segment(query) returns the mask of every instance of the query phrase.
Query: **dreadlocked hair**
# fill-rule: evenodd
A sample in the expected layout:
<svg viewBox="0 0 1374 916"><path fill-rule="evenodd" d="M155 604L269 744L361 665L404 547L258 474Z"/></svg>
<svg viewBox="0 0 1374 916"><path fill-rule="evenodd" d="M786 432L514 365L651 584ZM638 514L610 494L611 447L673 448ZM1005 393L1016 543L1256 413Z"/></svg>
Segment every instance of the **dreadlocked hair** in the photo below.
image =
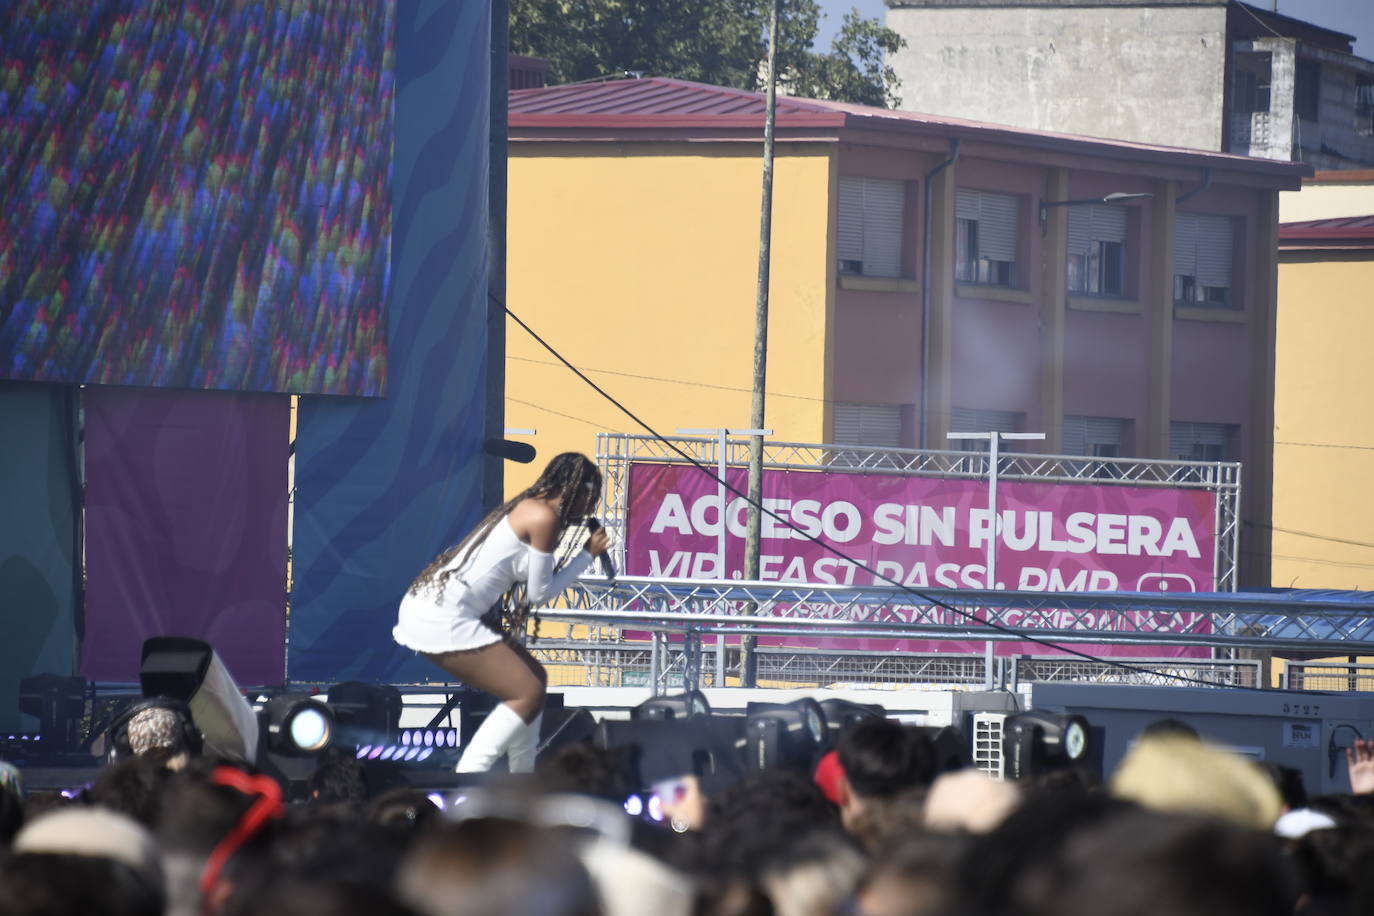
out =
<svg viewBox="0 0 1374 916"><path fill-rule="evenodd" d="M420 572L409 588L409 593L413 595L432 587L435 591L437 600L442 600L443 591L449 579L469 562L477 548L486 540L493 528L524 499L551 499L562 497L558 509L557 530L561 534L573 519L573 510L585 501L580 498L585 489L600 489L601 473L594 463L580 453L564 452L552 458L535 483L494 509L458 544L442 552ZM529 612L529 603L524 598L524 588L517 586L501 598L503 627L509 635L516 636L522 634ZM461 554L463 559L457 563L452 561Z"/></svg>

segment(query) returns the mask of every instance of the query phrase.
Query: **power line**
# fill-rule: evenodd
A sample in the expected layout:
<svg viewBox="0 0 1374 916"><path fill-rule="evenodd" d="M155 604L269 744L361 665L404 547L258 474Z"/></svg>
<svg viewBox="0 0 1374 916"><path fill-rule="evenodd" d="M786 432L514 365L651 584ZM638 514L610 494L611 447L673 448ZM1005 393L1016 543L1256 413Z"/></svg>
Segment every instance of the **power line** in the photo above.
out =
<svg viewBox="0 0 1374 916"><path fill-rule="evenodd" d="M735 392L751 393L751 389L689 380L638 374L621 371L605 369L586 368L584 371L649 381L653 381ZM820 403L837 403L832 399L818 398L810 396L780 393L768 391L767 395ZM507 359L555 367L562 365L555 362L507 355Z"/></svg>
<svg viewBox="0 0 1374 916"><path fill-rule="evenodd" d="M1280 440L1275 440L1274 445L1280 445L1317 448L1344 449L1366 451L1374 451L1374 446L1368 446L1348 444L1328 443L1317 443L1299 442Z"/></svg>
<svg viewBox="0 0 1374 916"><path fill-rule="evenodd" d="M547 407L507 396L506 399L512 403L518 404L593 427L600 431L606 431L606 424L601 424L568 414L557 411ZM616 432L622 432L619 430L610 430Z"/></svg>
<svg viewBox="0 0 1374 916"><path fill-rule="evenodd" d="M564 366L624 414L635 424L675 452L689 464L758 510L794 532L794 536L811 542L864 572L933 606L941 608L969 621L998 631L1018 639L1097 663L1140 674L1167 678L1208 687L1218 686L1215 682L1167 671L1128 664L1117 660L1104 658L987 620L981 619L972 613L939 600L869 567L824 540L797 527L792 522L750 498L748 494L718 477L715 471L701 464L688 453L666 438L565 358L493 294L488 296L528 334ZM1249 691L1263 689L1238 685L1223 685L1235 689Z"/></svg>
<svg viewBox="0 0 1374 916"><path fill-rule="evenodd" d="M1250 521L1243 519L1243 524L1250 527L1263 529L1296 536L1359 547L1374 548L1374 543L1341 538Z"/></svg>

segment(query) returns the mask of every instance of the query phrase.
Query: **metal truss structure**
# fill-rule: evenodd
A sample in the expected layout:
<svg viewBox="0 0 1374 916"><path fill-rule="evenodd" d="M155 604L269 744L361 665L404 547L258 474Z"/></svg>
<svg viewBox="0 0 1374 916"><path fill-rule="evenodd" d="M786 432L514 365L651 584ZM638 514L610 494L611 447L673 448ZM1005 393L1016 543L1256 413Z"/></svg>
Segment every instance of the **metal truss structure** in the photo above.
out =
<svg viewBox="0 0 1374 916"><path fill-rule="evenodd" d="M1043 483L1083 483L1210 490L1216 494L1215 527L1217 542L1214 576L1217 591L1235 591L1239 556L1241 465L1237 463L1057 456L1006 451L998 453L997 479ZM881 474L930 478L987 480L990 455L984 452L863 447L764 441L763 465L764 469ZM749 459L749 438L684 436L661 439L645 435L599 433L597 437L597 460L605 475L602 499L602 521L614 531L622 530L628 503L629 469L632 462L701 465L715 480L717 466L746 467Z"/></svg>
<svg viewBox="0 0 1374 916"><path fill-rule="evenodd" d="M564 648L566 660L545 659L555 664L587 665L590 652L594 670L612 672L648 662L648 685L664 689L680 655L681 683L688 688L726 681L725 639L748 633L792 646L781 653L770 648L759 677L809 682L835 679L891 682L907 679L914 668L937 664L905 652L891 652L876 660L867 654L867 640L930 640L1027 644L1030 655L1065 653L1056 664L1076 678L1154 679L1162 683L1210 679L1184 673L1198 658L1158 658L1177 649L1204 650L1237 671L1245 667L1230 657L1248 650L1345 655L1374 652L1374 605L1219 594L1201 596L1124 593L1067 593L887 588L624 577L612 584L594 577L577 581L542 618L591 626L591 637ZM1146 660L1121 663L1099 657L1103 646L1129 646ZM626 657L627 650L648 653L648 659ZM952 662L951 655L935 653L939 665ZM627 643L626 632L646 634ZM824 655L839 656L839 661L822 662Z"/></svg>

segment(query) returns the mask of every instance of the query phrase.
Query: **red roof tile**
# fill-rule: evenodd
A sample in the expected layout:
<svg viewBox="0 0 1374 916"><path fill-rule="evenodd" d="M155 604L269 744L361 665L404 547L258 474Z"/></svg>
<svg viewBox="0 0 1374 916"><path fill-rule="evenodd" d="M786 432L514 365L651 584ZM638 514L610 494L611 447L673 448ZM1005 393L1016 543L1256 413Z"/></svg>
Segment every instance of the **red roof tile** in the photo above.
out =
<svg viewBox="0 0 1374 916"><path fill-rule="evenodd" d="M669 130L707 137L720 130L762 129L765 112L764 93L658 77L565 85L509 92L509 124L513 141L594 130L598 139L631 139L644 131ZM786 96L778 96L776 122L779 132L798 129L832 132L852 128L975 139L1109 156L1168 162L1196 167L1206 166L1289 177L1295 182L1312 170L1305 164L1118 140L1086 137L847 103Z"/></svg>
<svg viewBox="0 0 1374 916"><path fill-rule="evenodd" d="M1332 218L1282 223L1279 228L1279 239L1284 240L1300 240L1304 239L1325 240L1356 239L1374 239L1374 215L1367 216Z"/></svg>

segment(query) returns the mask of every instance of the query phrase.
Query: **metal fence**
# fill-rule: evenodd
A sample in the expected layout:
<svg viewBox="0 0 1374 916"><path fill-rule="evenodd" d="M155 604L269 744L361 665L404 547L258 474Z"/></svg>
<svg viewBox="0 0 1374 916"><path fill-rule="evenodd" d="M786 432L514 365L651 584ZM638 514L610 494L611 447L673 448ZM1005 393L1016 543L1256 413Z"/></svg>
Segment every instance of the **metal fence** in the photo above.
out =
<svg viewBox="0 0 1374 916"><path fill-rule="evenodd" d="M1355 691L1374 691L1374 665L1354 663L1289 661L1285 669L1281 686L1289 690L1328 691L1338 692Z"/></svg>

